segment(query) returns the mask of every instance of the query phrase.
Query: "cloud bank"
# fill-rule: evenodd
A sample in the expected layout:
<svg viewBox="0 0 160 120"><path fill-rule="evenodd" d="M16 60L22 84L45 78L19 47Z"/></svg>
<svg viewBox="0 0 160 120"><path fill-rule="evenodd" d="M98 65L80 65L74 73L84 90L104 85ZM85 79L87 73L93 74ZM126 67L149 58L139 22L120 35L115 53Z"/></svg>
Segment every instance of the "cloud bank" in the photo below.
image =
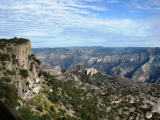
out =
<svg viewBox="0 0 160 120"><path fill-rule="evenodd" d="M159 40L160 36L158 33L160 29L159 14L160 8L160 4L159 0L131 0L127 2L122 1L118 0L79 0L48 0L44 1L40 0L29 0L25 1L17 0L0 0L0 38L21 37L26 38L31 40L33 47L53 47L76 46L95 46L116 47L139 46L149 46L153 47L160 46ZM128 11L127 15L130 17L118 18L113 18L104 14L112 13L114 10L119 14L125 14L118 9L124 8ZM147 18L143 19L136 18L132 18L134 12L138 17L138 13L146 14ZM119 5L119 8L115 7Z"/></svg>

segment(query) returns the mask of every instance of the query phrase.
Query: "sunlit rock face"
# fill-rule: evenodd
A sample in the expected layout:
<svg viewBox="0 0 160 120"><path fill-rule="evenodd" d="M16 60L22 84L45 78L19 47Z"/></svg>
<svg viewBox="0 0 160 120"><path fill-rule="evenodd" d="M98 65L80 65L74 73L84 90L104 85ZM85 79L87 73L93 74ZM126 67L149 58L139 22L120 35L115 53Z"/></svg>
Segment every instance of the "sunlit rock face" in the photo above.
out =
<svg viewBox="0 0 160 120"><path fill-rule="evenodd" d="M91 77L94 73L95 74L99 72L95 69L93 68L90 68L86 69L87 72L87 75L90 74L91 74Z"/></svg>
<svg viewBox="0 0 160 120"><path fill-rule="evenodd" d="M5 46L4 48L0 48L0 52L2 56L4 55L8 56L7 60L3 61L4 60L0 60L1 68L3 68L0 72L0 77L3 77L6 70L10 71L14 73L14 77L11 77L12 81L12 83L17 83L15 84L18 90L18 93L23 99L27 92L28 92L29 88L32 88L35 82L35 80L39 78L38 75L41 70L42 70L42 66L38 63L37 62L35 56L32 54L31 49L31 44L29 40L25 39L24 38L21 42L21 39L17 39L15 38L11 43L10 40L6 41L1 41L2 43L0 44L4 44L5 42ZM29 75L23 76L21 72L25 72L25 73ZM8 73L7 76L10 76L11 73ZM26 85L27 81L29 84L30 85Z"/></svg>
<svg viewBox="0 0 160 120"><path fill-rule="evenodd" d="M16 55L16 57L19 61L21 66L23 66L24 69L28 69L27 68L28 55L31 55L32 54L31 49L31 43L28 41L27 43L17 46L11 46L11 54L12 54Z"/></svg>

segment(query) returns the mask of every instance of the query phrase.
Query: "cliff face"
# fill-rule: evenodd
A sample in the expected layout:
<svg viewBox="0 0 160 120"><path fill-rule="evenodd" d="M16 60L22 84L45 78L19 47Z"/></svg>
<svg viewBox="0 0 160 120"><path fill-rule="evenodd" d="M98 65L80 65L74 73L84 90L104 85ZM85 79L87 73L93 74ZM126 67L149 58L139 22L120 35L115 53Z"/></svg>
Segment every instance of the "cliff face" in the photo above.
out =
<svg viewBox="0 0 160 120"><path fill-rule="evenodd" d="M21 39L13 38L15 39L7 40L1 40L0 57L0 77L9 77L12 79L12 83L15 83L16 87L17 87L19 96L20 96L23 98L28 90L29 89L33 87L33 82L34 84L35 80L39 78L38 75L42 68L40 64L40 61L35 58L31 51L31 44L29 40L25 39Z"/></svg>
<svg viewBox="0 0 160 120"><path fill-rule="evenodd" d="M32 54L31 49L31 43L29 42L26 43L19 46L16 46L12 45L11 48L11 54L16 55L16 59L18 59L18 62L19 60L21 67L22 65L24 69L28 69L28 64L27 66L28 62L28 55L31 55Z"/></svg>
<svg viewBox="0 0 160 120"><path fill-rule="evenodd" d="M158 76L159 78L160 72L160 48L155 48L153 49L149 49L142 52L138 54L131 53L122 55L117 55L107 56L100 58L91 58L87 60L84 64L84 66L88 68L92 67L98 69L96 70L102 71L109 75L113 75L118 74L122 75L126 77L141 81L156 83L160 83L155 80Z"/></svg>

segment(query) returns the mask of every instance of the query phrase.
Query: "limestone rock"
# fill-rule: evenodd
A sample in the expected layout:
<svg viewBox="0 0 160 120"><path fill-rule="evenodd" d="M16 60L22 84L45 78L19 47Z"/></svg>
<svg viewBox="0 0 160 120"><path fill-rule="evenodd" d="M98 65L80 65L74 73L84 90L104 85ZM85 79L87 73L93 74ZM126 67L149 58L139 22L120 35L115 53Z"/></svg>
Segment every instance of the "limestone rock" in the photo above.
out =
<svg viewBox="0 0 160 120"><path fill-rule="evenodd" d="M98 72L96 69L92 68L88 68L86 69L87 71L87 76L90 72L92 77L93 74L99 73Z"/></svg>
<svg viewBox="0 0 160 120"><path fill-rule="evenodd" d="M0 47L0 52L1 54L5 54L8 56L8 60L4 61L2 61L0 60L1 69L0 73L0 77L3 77L4 75L3 73L7 71L5 70L11 71L10 73L6 73L9 75L12 74L12 82L13 82L17 83L15 84L18 90L18 95L22 97L26 97L26 95L28 91L29 88L32 88L33 84L34 84L35 80L39 78L38 75L41 70L42 72L42 67L39 63L39 62L32 53L31 50L31 44L29 40L22 39L22 42L21 39L14 38L14 39L11 43L10 40L2 50ZM22 69L25 72L27 72L28 76L23 76L24 73L21 73ZM28 82L29 82L29 86L25 84ZM19 41L18 43L16 42ZM35 91L37 91L36 89Z"/></svg>
<svg viewBox="0 0 160 120"><path fill-rule="evenodd" d="M152 117L152 113L151 112L147 112L146 114L146 118L149 119Z"/></svg>
<svg viewBox="0 0 160 120"><path fill-rule="evenodd" d="M46 72L54 76L61 74L61 71L52 69L47 69L49 70L45 70Z"/></svg>
<svg viewBox="0 0 160 120"><path fill-rule="evenodd" d="M23 105L22 101L21 100L17 100L17 101L20 105L21 108Z"/></svg>

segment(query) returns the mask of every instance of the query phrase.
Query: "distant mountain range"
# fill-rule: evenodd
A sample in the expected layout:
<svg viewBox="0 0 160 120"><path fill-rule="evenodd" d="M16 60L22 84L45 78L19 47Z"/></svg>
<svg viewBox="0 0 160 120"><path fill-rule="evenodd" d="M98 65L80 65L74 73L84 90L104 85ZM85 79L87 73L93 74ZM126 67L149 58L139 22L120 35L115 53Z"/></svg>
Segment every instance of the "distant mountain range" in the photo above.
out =
<svg viewBox="0 0 160 120"><path fill-rule="evenodd" d="M54 48L32 49L32 51L36 56L39 59L45 63L50 65L54 67L57 67L61 69L67 69L76 65L76 64L80 64L87 68L94 68L105 73L109 75L112 75L119 74L132 79L151 83L158 83L159 85L160 77L160 48L155 48L135 47L129 47L115 48L95 47L70 47L66 48ZM45 65L45 69L46 67L48 65Z"/></svg>
<svg viewBox="0 0 160 120"><path fill-rule="evenodd" d="M58 66L62 69L67 69L76 65L77 64L85 62L87 60L92 57L97 58L103 57L107 55L122 55L128 53L139 53L144 50L148 49L152 49L151 48L143 47L116 47L118 48L110 47L105 48L107 47L93 46L95 47L76 47L52 48L33 48L31 49L33 54L35 54L37 58L46 63L49 64L54 67L57 66Z"/></svg>
<svg viewBox="0 0 160 120"><path fill-rule="evenodd" d="M153 48L155 49L150 49L144 50L139 53L129 53L121 55L110 55L99 58L89 58L84 64L84 66L89 68L90 67L96 68L98 70L104 72L109 75L113 75L118 74L122 75L126 77L141 81L143 81L151 83L159 83L160 71L160 48Z"/></svg>

